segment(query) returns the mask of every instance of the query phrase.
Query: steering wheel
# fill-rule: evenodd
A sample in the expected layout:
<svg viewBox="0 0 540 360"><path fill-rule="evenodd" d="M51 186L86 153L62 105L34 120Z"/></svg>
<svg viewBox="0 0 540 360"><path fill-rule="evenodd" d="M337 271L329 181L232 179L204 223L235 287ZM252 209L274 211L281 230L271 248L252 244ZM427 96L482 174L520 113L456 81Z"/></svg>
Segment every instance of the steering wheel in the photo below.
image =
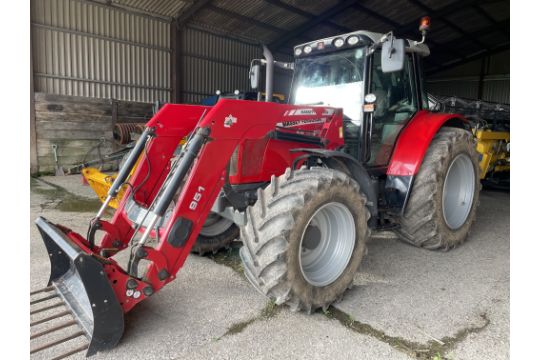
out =
<svg viewBox="0 0 540 360"><path fill-rule="evenodd" d="M409 112L413 110L413 106L409 104L409 100L407 99L402 99L397 103L391 106L388 110L389 111L397 113L398 112Z"/></svg>

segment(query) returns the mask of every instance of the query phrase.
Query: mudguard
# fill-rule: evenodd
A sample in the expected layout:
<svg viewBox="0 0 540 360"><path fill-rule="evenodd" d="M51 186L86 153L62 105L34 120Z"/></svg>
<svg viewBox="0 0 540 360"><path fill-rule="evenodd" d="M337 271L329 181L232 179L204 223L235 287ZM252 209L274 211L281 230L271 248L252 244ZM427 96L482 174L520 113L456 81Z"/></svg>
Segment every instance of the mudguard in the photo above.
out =
<svg viewBox="0 0 540 360"><path fill-rule="evenodd" d="M378 211L377 182L372 180L364 166L356 159L350 155L343 152L324 149L300 148L295 149L290 152L302 152L308 154L308 156L313 155L318 157L325 158L329 167L339 170L342 170L339 165L335 166L330 160L339 160L340 164L344 165L350 173L353 178L358 182L363 192L366 196L368 201L366 205L371 214L370 221L370 225L375 225L375 222ZM294 169L297 162L305 157L300 157L292 164Z"/></svg>
<svg viewBox="0 0 540 360"><path fill-rule="evenodd" d="M414 116L402 131L395 145L387 170L387 175L398 176L414 176L418 171L423 161L426 152L434 136L442 126L447 125L456 127L467 128L469 121L459 114L433 113L425 110L421 110Z"/></svg>
<svg viewBox="0 0 540 360"><path fill-rule="evenodd" d="M450 126L464 128L469 128L469 121L459 114L435 113L424 110L418 112L402 131L396 143L386 172L387 176L385 187L385 198L389 207L389 211L403 216L414 180L414 177L419 170L424 158L425 154L431 143L433 138L442 126Z"/></svg>

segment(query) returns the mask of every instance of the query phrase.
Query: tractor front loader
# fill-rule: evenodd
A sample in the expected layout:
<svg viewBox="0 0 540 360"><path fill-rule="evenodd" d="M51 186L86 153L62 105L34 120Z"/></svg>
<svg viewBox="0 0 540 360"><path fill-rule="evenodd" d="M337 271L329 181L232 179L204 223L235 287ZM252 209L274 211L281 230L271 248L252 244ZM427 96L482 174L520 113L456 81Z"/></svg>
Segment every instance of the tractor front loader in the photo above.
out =
<svg viewBox="0 0 540 360"><path fill-rule="evenodd" d="M395 231L405 241L419 247L448 250L464 242L474 220L479 190L478 162L472 135L466 120L457 114L429 113L421 75L420 59L430 52L422 42L394 38L392 33L385 34L357 31L296 46L294 64L275 61L268 49L264 49L265 59L254 61L250 73L253 87L257 89L260 69L266 67L266 102L222 99L214 106L177 105L167 104L151 119L115 179L102 206L84 236L41 217L36 221L51 259L51 274L47 296L60 297L89 340L87 355L114 347L122 336L124 314L174 280L209 219L216 216L226 219L239 228L243 246L240 251L246 277L255 288L276 303L309 312L319 308L325 309L340 298L350 286L364 256L370 231L383 229ZM289 104L271 103L273 66L295 71ZM111 220L104 219L105 210L126 183L123 196ZM122 267L116 255L124 252L129 253L129 260ZM421 29L424 36L428 25L424 22ZM188 141L183 146L178 144L186 136Z"/></svg>

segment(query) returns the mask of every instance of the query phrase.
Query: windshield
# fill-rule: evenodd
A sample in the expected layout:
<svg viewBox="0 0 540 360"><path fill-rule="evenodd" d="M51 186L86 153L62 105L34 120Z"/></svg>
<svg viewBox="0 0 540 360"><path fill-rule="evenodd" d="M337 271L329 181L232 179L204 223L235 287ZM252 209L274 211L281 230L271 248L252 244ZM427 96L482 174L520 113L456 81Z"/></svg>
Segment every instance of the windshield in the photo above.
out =
<svg viewBox="0 0 540 360"><path fill-rule="evenodd" d="M309 58L298 59L295 65L295 74L292 103L298 105L324 105L343 109L344 120L349 120L359 127L362 117L362 103L364 86L363 79L364 65L366 48L355 48Z"/></svg>

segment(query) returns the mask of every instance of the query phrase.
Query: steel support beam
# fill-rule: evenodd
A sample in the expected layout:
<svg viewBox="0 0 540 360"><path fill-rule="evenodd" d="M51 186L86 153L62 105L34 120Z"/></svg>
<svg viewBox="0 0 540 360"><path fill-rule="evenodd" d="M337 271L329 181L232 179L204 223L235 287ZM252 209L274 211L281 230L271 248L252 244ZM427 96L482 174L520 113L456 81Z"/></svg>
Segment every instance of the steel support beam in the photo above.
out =
<svg viewBox="0 0 540 360"><path fill-rule="evenodd" d="M170 25L170 32L171 50L172 48L171 57L171 81L170 81L172 90L171 93L171 103L182 103L183 96L182 92L183 88L182 83L182 56L181 51L182 47L181 38L181 31L183 30L178 29L176 21L172 21Z"/></svg>
<svg viewBox="0 0 540 360"><path fill-rule="evenodd" d="M270 49L274 51L279 49L291 40L298 37L308 30L328 20L349 8L355 4L358 0L348 0L337 3L338 4L325 11L319 15L294 29L290 30L286 34L270 44Z"/></svg>
<svg viewBox="0 0 540 360"><path fill-rule="evenodd" d="M475 37L450 21L449 21L444 17L449 14L444 14L440 16L441 21L447 26L464 36L467 36L476 44L482 49L486 49L490 48L486 44L479 40ZM408 0L408 2L416 6L426 12L428 16L432 17L431 16L434 12L434 10L423 3L419 0Z"/></svg>
<svg viewBox="0 0 540 360"><path fill-rule="evenodd" d="M485 57L482 57L480 73L479 78L478 88L477 97L478 99L482 100L483 94L484 81L486 70L486 59L487 59L489 63L489 57L483 56Z"/></svg>
<svg viewBox="0 0 540 360"><path fill-rule="evenodd" d="M33 55L32 30L30 28L30 174L33 175L37 174L39 170L38 156L37 149L37 133L36 129L35 108L34 80Z"/></svg>
<svg viewBox="0 0 540 360"><path fill-rule="evenodd" d="M113 3L109 1L105 3L100 1L92 0L75 0L82 3L86 3L101 7L106 7L122 11L131 14L144 17L150 19L162 21L167 23L171 21L171 18L167 16L164 16L142 10L132 6L125 6L118 4Z"/></svg>
<svg viewBox="0 0 540 360"><path fill-rule="evenodd" d="M196 14L212 2L212 0L198 0L193 2L193 3L187 10L183 11L183 10L175 16L176 22L179 26L183 26L189 22Z"/></svg>
<svg viewBox="0 0 540 360"><path fill-rule="evenodd" d="M438 54L442 52L448 52L448 50L460 46L460 44L469 40L469 36L463 36L444 43L436 43L430 42L434 45L430 47L432 54ZM500 27L505 28L509 28L510 25L509 20L505 20L497 23L498 24L470 33L474 36L480 37L491 33L495 31ZM457 58L459 58L467 56L463 54Z"/></svg>
<svg viewBox="0 0 540 360"><path fill-rule="evenodd" d="M491 2L488 0L457 0L441 8L432 11L430 15L431 21L436 20L448 15L454 12L477 5ZM419 21L416 19L406 24L401 26L394 31L398 35L403 35L411 32L412 31L418 31Z"/></svg>
<svg viewBox="0 0 540 360"><path fill-rule="evenodd" d="M210 4L206 6L206 9L216 13L221 14L227 17L236 19L244 23L248 24L268 30L273 32L279 34L286 32L286 30L257 20L251 17L248 17L226 9L222 8Z"/></svg>
<svg viewBox="0 0 540 360"><path fill-rule="evenodd" d="M463 58L448 62L439 66L426 70L426 75L431 75L435 73L447 70L482 58L487 57L506 51L510 49L510 42L502 44L489 50L479 52Z"/></svg>
<svg viewBox="0 0 540 360"><path fill-rule="evenodd" d="M391 27L389 30L399 29L402 25L374 11L358 3L354 5L354 8L378 20L387 24ZM443 51L453 54L455 56L461 57L465 55L465 54L458 51L452 48L448 48ZM441 44L430 39L427 39L429 43L435 46L439 46ZM412 30L409 34L414 36L418 33L416 32L413 33Z"/></svg>
<svg viewBox="0 0 540 360"><path fill-rule="evenodd" d="M263 0L267 3L273 5L289 12L291 12L304 17L309 20L313 20L316 16L308 12L284 2L280 0ZM337 24L331 21L327 20L321 24L327 25L345 33L353 31L347 27Z"/></svg>
<svg viewBox="0 0 540 360"><path fill-rule="evenodd" d="M510 28L508 23L508 26L500 26L500 23L498 22L492 17L480 6L477 5L473 7L475 11L476 11L492 24L500 33L504 35L508 38L510 38Z"/></svg>
<svg viewBox="0 0 540 360"><path fill-rule="evenodd" d="M183 103L185 90L183 87L183 77L184 79L183 64L184 59L183 52L182 34L186 26L198 13L212 2L212 0L197 0L188 9L177 14L171 23L170 27L171 35L170 37L172 53L171 60L171 86L172 90L171 99L172 103Z"/></svg>

